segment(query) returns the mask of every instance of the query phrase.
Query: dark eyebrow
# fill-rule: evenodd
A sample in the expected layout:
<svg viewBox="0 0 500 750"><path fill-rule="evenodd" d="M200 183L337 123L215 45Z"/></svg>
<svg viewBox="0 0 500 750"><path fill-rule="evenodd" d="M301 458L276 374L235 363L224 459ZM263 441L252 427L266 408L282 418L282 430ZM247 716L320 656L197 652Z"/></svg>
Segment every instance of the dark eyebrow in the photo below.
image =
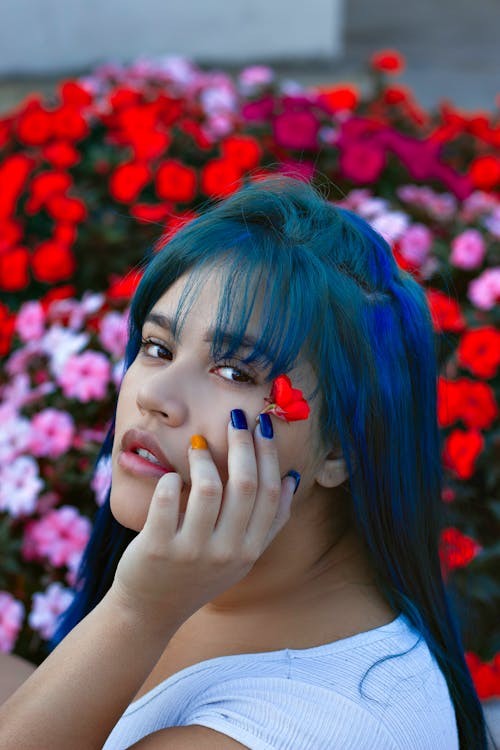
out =
<svg viewBox="0 0 500 750"><path fill-rule="evenodd" d="M170 332L174 331L174 327L172 318L161 313L149 312L143 323L151 322ZM258 339L252 336L245 335L242 339L240 344L237 350L256 350L259 354L264 356L268 361L271 361L267 353L263 351L259 344ZM216 329L210 328L204 332L203 342L210 343L215 337ZM222 343L228 344L237 337L229 331L222 334Z"/></svg>

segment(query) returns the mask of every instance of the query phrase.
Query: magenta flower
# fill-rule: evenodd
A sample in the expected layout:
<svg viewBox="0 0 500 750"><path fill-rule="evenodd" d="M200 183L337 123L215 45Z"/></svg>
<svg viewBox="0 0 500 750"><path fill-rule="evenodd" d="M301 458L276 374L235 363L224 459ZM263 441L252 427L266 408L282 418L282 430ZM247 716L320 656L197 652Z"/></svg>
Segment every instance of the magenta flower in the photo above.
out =
<svg viewBox="0 0 500 750"><path fill-rule="evenodd" d="M10 593L4 591L0 591L0 651L5 652L11 652L13 648L21 628L25 612L24 605L13 597Z"/></svg>
<svg viewBox="0 0 500 750"><path fill-rule="evenodd" d="M26 541L26 552L28 556L45 557L57 568L64 565L71 567L72 562L75 558L79 559L89 539L91 528L90 520L79 514L76 508L72 506L64 506L50 511L40 520L32 522L29 527L29 537Z"/></svg>
<svg viewBox="0 0 500 750"><path fill-rule="evenodd" d="M69 398L74 398L81 402L85 403L95 399L100 399L104 398L111 374L111 368L110 363L103 353L92 351L87 351L79 355L73 355L68 358L58 378L58 382L62 389L65 396Z"/></svg>
<svg viewBox="0 0 500 750"><path fill-rule="evenodd" d="M265 121L272 115L274 108L274 101L273 97L269 95L258 100L245 103L242 107L241 114L244 119L248 121Z"/></svg>
<svg viewBox="0 0 500 750"><path fill-rule="evenodd" d="M16 330L20 338L23 342L27 342L40 339L44 333L45 315L43 308L40 302L36 301L31 301L23 304L18 312L16 320Z"/></svg>
<svg viewBox="0 0 500 750"><path fill-rule="evenodd" d="M472 281L469 285L467 294L469 298L476 307L485 310L490 310L497 304L500 299L500 266L485 270L479 277Z"/></svg>
<svg viewBox="0 0 500 750"><path fill-rule="evenodd" d="M296 149L312 149L317 146L320 124L314 115L309 111L290 111L282 113L276 117L273 124L274 135L278 145L285 148Z"/></svg>
<svg viewBox="0 0 500 750"><path fill-rule="evenodd" d="M355 183L373 183L379 178L386 164L386 156L384 150L380 147L370 143L354 142L350 142L342 146L339 162L340 169L344 177Z"/></svg>
<svg viewBox="0 0 500 750"><path fill-rule="evenodd" d="M466 230L452 240L452 251L450 257L450 262L456 266L468 270L474 269L482 264L486 251L486 246L482 234L477 230L472 228Z"/></svg>
<svg viewBox="0 0 500 750"><path fill-rule="evenodd" d="M49 585L45 593L38 592L33 595L33 606L28 618L28 623L32 629L38 631L44 639L50 639L55 631L57 619L70 605L74 595L69 589L65 589L60 583L56 582Z"/></svg>
<svg viewBox="0 0 500 750"><path fill-rule="evenodd" d="M52 458L56 458L65 453L71 446L75 431L75 427L73 419L69 413L51 408L48 408L34 415L31 423L32 433L31 431L30 450L36 456L48 456Z"/></svg>

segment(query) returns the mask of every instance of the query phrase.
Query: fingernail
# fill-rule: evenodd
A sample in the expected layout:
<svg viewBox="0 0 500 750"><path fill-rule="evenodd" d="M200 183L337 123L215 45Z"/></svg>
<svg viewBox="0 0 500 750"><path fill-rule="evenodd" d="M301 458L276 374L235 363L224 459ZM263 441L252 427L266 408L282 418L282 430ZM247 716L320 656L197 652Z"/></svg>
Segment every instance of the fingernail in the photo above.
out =
<svg viewBox="0 0 500 750"><path fill-rule="evenodd" d="M291 470L285 475L293 477L296 483L295 489L293 494L295 494L298 488L300 483L301 477L300 473L297 472L293 470Z"/></svg>
<svg viewBox="0 0 500 750"><path fill-rule="evenodd" d="M208 446L207 442L203 436L199 435L193 435L191 438L191 447L194 449L206 449L209 447Z"/></svg>
<svg viewBox="0 0 500 750"><path fill-rule="evenodd" d="M247 421L244 412L240 409L233 409L231 412L231 422L233 427L237 429L248 429Z"/></svg>
<svg viewBox="0 0 500 750"><path fill-rule="evenodd" d="M270 439L273 437L273 428L271 420L267 413L260 413L259 418L262 437Z"/></svg>

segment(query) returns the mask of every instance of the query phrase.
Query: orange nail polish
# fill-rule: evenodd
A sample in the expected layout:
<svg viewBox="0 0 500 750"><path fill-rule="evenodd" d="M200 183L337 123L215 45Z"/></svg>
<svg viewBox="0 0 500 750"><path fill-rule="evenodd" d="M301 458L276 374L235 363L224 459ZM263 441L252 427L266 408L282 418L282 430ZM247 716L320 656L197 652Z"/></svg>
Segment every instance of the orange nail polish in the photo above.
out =
<svg viewBox="0 0 500 750"><path fill-rule="evenodd" d="M208 446L207 442L203 436L199 435L193 435L191 438L191 447L194 449L206 449L209 447Z"/></svg>

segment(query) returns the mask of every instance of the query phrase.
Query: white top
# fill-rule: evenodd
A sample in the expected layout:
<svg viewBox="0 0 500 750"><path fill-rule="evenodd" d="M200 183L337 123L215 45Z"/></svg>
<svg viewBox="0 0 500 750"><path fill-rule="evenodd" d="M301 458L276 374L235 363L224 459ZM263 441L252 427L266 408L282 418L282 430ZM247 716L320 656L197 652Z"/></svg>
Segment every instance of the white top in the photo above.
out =
<svg viewBox="0 0 500 750"><path fill-rule="evenodd" d="M148 734L167 727L197 724L212 728L233 738L253 750L438 750L460 750L454 711L445 679L422 637L402 614L389 624L327 644L301 650L285 649L277 651L216 657L188 667L171 676L129 706L109 736L102 750L123 750ZM384 656L404 653L371 668L359 691L360 682L370 666Z"/></svg>

